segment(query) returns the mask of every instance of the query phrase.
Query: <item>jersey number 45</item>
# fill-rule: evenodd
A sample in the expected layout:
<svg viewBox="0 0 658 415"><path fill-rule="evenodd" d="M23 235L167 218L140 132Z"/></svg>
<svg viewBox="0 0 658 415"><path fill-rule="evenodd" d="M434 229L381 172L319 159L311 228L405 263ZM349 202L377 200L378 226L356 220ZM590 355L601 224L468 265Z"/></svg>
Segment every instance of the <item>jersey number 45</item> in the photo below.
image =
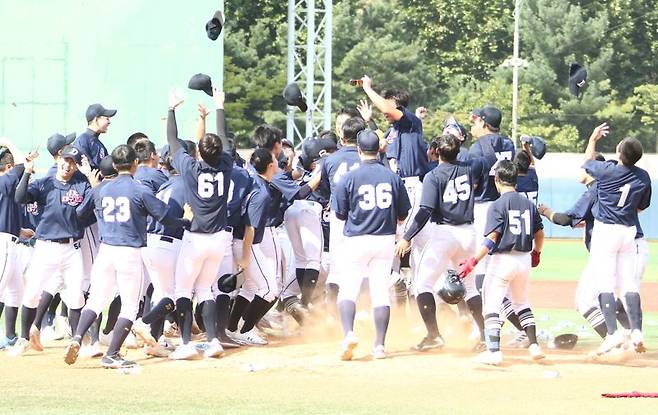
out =
<svg viewBox="0 0 658 415"><path fill-rule="evenodd" d="M458 177L453 180L449 180L446 185L443 195L443 203L457 204L458 200L465 201L469 200L471 192L471 186L468 182L468 175L463 175Z"/></svg>

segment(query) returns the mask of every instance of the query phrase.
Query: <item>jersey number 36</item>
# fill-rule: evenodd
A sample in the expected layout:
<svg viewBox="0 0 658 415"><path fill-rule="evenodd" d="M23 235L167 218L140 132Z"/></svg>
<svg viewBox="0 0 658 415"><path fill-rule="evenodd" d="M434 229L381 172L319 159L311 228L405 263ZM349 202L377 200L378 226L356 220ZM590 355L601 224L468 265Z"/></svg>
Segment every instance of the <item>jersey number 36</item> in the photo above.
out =
<svg viewBox="0 0 658 415"><path fill-rule="evenodd" d="M392 203L392 187L390 183L381 183L375 186L371 185L361 185L358 189L358 194L363 197L359 204L359 208L363 210L371 210L376 207L380 209L386 209L390 207Z"/></svg>

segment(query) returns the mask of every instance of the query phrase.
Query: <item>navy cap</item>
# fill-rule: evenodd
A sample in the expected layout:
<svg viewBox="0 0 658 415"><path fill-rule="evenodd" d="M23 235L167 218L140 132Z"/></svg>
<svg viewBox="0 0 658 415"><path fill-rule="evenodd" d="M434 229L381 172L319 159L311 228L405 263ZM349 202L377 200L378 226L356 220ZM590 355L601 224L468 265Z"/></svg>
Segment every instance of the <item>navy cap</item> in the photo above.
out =
<svg viewBox="0 0 658 415"><path fill-rule="evenodd" d="M532 136L522 135L520 138L521 143L525 144L525 143L529 144L531 152L534 157L538 159L542 159L546 153L547 147L544 139L536 136Z"/></svg>
<svg viewBox="0 0 658 415"><path fill-rule="evenodd" d="M192 76L192 77L188 83L188 88L193 90L197 90L204 91L208 96L213 96L212 85L210 76L205 74L199 73Z"/></svg>
<svg viewBox="0 0 658 415"><path fill-rule="evenodd" d="M65 146L62 152L61 157L67 159L65 158L73 159L76 163L77 164L81 164L82 160L82 155L80 151L76 148L70 145L66 146Z"/></svg>
<svg viewBox="0 0 658 415"><path fill-rule="evenodd" d="M572 95L579 97L586 84L587 78L587 72L585 68L581 65L577 63L573 63L570 65L569 82L569 89Z"/></svg>
<svg viewBox="0 0 658 415"><path fill-rule="evenodd" d="M324 157L329 155L337 150L337 143L333 140L330 138L319 138L318 141L320 146L319 155L320 157Z"/></svg>
<svg viewBox="0 0 658 415"><path fill-rule="evenodd" d="M206 23L206 31L208 38L214 41L218 38L221 33L223 27L224 21L224 17L222 11L216 11L212 19Z"/></svg>
<svg viewBox="0 0 658 415"><path fill-rule="evenodd" d="M379 136L373 131L369 129L361 130L357 135L357 145L362 151L367 152L379 151L380 146L379 141Z"/></svg>
<svg viewBox="0 0 658 415"><path fill-rule="evenodd" d="M291 83L286 86L283 92L283 96L286 101L287 105L291 106L295 106L299 108L303 112L307 111L308 107L304 99L299 86L295 83Z"/></svg>
<svg viewBox="0 0 658 415"><path fill-rule="evenodd" d="M294 149L292 142L287 139L282 139L282 146L286 146Z"/></svg>
<svg viewBox="0 0 658 415"><path fill-rule="evenodd" d="M104 178L112 176L117 175L118 173L114 167L113 162L111 155L108 155L102 159L99 164L99 169L101 174Z"/></svg>
<svg viewBox="0 0 658 415"><path fill-rule="evenodd" d="M472 113L476 116L482 119L489 125L495 128L499 128L502 120L502 115L499 109L491 105L485 105L483 108L474 109Z"/></svg>
<svg viewBox="0 0 658 415"><path fill-rule="evenodd" d="M87 122L91 122L93 120L97 117L102 116L112 117L116 114L117 110L113 109L108 109L104 108L101 104L92 104L87 108L86 113L86 118Z"/></svg>
<svg viewBox="0 0 658 415"><path fill-rule="evenodd" d="M47 143L47 148L50 154L54 157L64 146L72 144L76 137L76 133L72 133L66 136L60 135L62 134L57 133L48 138Z"/></svg>

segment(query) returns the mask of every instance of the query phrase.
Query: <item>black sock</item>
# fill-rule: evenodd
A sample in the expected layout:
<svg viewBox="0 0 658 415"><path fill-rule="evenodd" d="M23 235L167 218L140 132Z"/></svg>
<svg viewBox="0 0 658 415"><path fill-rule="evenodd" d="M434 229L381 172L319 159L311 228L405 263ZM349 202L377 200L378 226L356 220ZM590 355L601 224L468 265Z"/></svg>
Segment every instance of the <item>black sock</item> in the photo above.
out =
<svg viewBox="0 0 658 415"><path fill-rule="evenodd" d="M4 303L2 302L0 302L0 316L1 318L4 308Z"/></svg>
<svg viewBox="0 0 658 415"><path fill-rule="evenodd" d="M60 315L60 316L68 318L69 317L67 305L63 302L61 302Z"/></svg>
<svg viewBox="0 0 658 415"><path fill-rule="evenodd" d="M599 307L593 307L583 314L583 316L594 330L601 338L606 338L607 330L604 317L601 312Z"/></svg>
<svg viewBox="0 0 658 415"><path fill-rule="evenodd" d="M512 306L511 302L508 298L504 298L502 305L502 313L510 323L512 323L517 330L523 331L523 328L519 319Z"/></svg>
<svg viewBox="0 0 658 415"><path fill-rule="evenodd" d="M155 306L151 308L150 312L145 314L142 318L142 321L146 324L150 324L158 320L163 319L166 315L174 310L175 304L173 300L169 298L162 298Z"/></svg>
<svg viewBox="0 0 658 415"><path fill-rule="evenodd" d="M375 346L384 345L387 331L390 319L390 306L382 306L380 307L376 307L373 309L374 319L376 329L376 333Z"/></svg>
<svg viewBox="0 0 658 415"><path fill-rule="evenodd" d="M419 294L416 299L419 311L424 322L428 333L428 337L433 338L437 337L439 333L436 314L436 304L433 293L424 292Z"/></svg>
<svg viewBox="0 0 658 415"><path fill-rule="evenodd" d="M480 332L481 341L484 341L484 318L482 312L482 297L478 295L467 300L467 304L471 312L471 314Z"/></svg>
<svg viewBox="0 0 658 415"><path fill-rule="evenodd" d="M317 282L319 278L319 271L314 269L305 269L303 280L303 284L300 288L302 293L302 305L306 306L311 303Z"/></svg>
<svg viewBox="0 0 658 415"><path fill-rule="evenodd" d="M116 323L112 338L107 352L107 356L114 356L119 352L121 347L131 330L133 323L134 322L130 320L125 318L119 318Z"/></svg>
<svg viewBox="0 0 658 415"><path fill-rule="evenodd" d="M240 319L244 314L250 302L245 298L239 295L235 298L228 322L228 330L234 332L236 331Z"/></svg>
<svg viewBox="0 0 658 415"><path fill-rule="evenodd" d="M336 317L338 316L337 298L339 290L339 286L336 284L330 283L326 285L326 297L327 311L329 315Z"/></svg>
<svg viewBox="0 0 658 415"><path fill-rule="evenodd" d="M157 340L163 335L164 325L164 321L165 321L164 317L154 321L150 324L150 332L153 338Z"/></svg>
<svg viewBox="0 0 658 415"><path fill-rule="evenodd" d="M21 338L25 339L29 339L29 332L35 318L37 309L35 308L29 308L25 306L22 306L21 311Z"/></svg>
<svg viewBox="0 0 658 415"><path fill-rule="evenodd" d="M636 292L629 292L625 294L626 303L628 308L628 319L630 323L630 328L633 330L642 330L642 314L640 294ZM617 317L619 320L619 313L617 310Z"/></svg>
<svg viewBox="0 0 658 415"><path fill-rule="evenodd" d="M257 323L265 314L270 307L270 303L261 297L256 295L249 305L245 311L244 316L244 323L240 331L242 333L246 333L252 329Z"/></svg>
<svg viewBox="0 0 658 415"><path fill-rule="evenodd" d="M623 328L627 330L631 329L631 325L627 311L626 311L622 302L620 298L616 298L616 318L619 323Z"/></svg>
<svg viewBox="0 0 658 415"><path fill-rule="evenodd" d="M116 296L110 304L108 311L107 319L103 333L107 335L112 331L117 321L118 315L120 314L121 306L121 296Z"/></svg>
<svg viewBox="0 0 658 415"><path fill-rule="evenodd" d="M296 271L296 279L298 283L300 290L302 290L304 285L304 272L305 270L301 268L296 268L295 273Z"/></svg>
<svg viewBox="0 0 658 415"><path fill-rule="evenodd" d="M345 300L338 303L338 309L340 316L343 329L345 335L354 329L354 322L356 311L356 302Z"/></svg>
<svg viewBox="0 0 658 415"><path fill-rule="evenodd" d="M185 298L179 298L176 302L176 308L178 321L178 325L182 340L183 344L189 343L191 339L192 321L192 304L191 299Z"/></svg>
<svg viewBox="0 0 658 415"><path fill-rule="evenodd" d="M217 338L216 327L216 304L214 300L206 300L201 304L202 308L202 318L207 336L207 341L211 342L210 341Z"/></svg>
<svg viewBox="0 0 658 415"><path fill-rule="evenodd" d="M144 306L143 311L141 316L148 314L151 310L152 306L151 302L154 289L152 282L148 287L145 295L144 302Z"/></svg>
<svg viewBox="0 0 658 415"><path fill-rule="evenodd" d="M521 310L517 313L523 329L528 337L530 345L537 343L536 332L536 325L533 312L529 307L525 309Z"/></svg>
<svg viewBox="0 0 658 415"><path fill-rule="evenodd" d="M61 297L59 293L55 294L48 308L48 313L51 314L55 315L57 310L57 307L60 305L61 301Z"/></svg>
<svg viewBox="0 0 658 415"><path fill-rule="evenodd" d="M492 313L486 315L486 335L485 340L488 350L492 352L496 352L500 351L500 334L502 322L498 313Z"/></svg>
<svg viewBox="0 0 658 415"><path fill-rule="evenodd" d="M203 317L203 312L204 302L200 303L197 303L195 308L194 311L194 320L199 328L202 332L205 332L206 330Z"/></svg>
<svg viewBox="0 0 658 415"><path fill-rule="evenodd" d="M608 334L613 334L617 331L616 318L616 303L615 298L613 293L599 293L599 302L602 314L603 314Z"/></svg>
<svg viewBox="0 0 658 415"><path fill-rule="evenodd" d="M92 325L89 330L90 340L91 338L91 344L93 344L99 341L100 328L101 326L103 316L100 312L97 318Z"/></svg>
<svg viewBox="0 0 658 415"><path fill-rule="evenodd" d="M18 314L18 307L12 307L6 306L8 307L4 307L5 311L5 331L6 337L11 338L15 338L17 334L16 331L16 325Z"/></svg>
<svg viewBox="0 0 658 415"><path fill-rule="evenodd" d="M81 343L81 339L87 331L97 319L97 315L93 310L85 309L81 314L74 333L74 339Z"/></svg>
<svg viewBox="0 0 658 415"><path fill-rule="evenodd" d="M215 298L216 320L216 328L218 337L225 337L228 324L229 315L230 311L230 297L225 294L221 294Z"/></svg>
<svg viewBox="0 0 658 415"><path fill-rule="evenodd" d="M78 308L80 309L69 309L69 322L71 329L71 333L73 333L77 331L78 322L79 322L82 309L83 308Z"/></svg>
<svg viewBox="0 0 658 415"><path fill-rule="evenodd" d="M45 291L43 291L38 305L37 310L35 317L34 325L40 330L41 330L44 315L45 315L51 302L53 298L53 295Z"/></svg>

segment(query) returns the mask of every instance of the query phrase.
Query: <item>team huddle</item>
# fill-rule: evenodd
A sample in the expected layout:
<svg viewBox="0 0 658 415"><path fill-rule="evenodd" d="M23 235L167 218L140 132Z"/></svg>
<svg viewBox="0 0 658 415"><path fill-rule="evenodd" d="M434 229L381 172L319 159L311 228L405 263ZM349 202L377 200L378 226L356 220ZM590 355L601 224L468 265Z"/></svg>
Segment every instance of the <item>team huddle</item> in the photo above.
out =
<svg viewBox="0 0 658 415"><path fill-rule="evenodd" d="M544 241L542 215L556 224L575 227L584 222L590 259L576 290L576 307L603 339L594 356L605 356L620 350L645 351L639 288L648 256L637 214L650 205L651 182L647 173L635 165L644 152L638 139L625 138L617 145L617 160L605 160L596 153L596 143L610 132L606 123L594 129L586 150L581 181L588 189L572 208L562 213L537 204L539 183L533 162L547 151L541 138L523 136L521 149L500 133L502 114L491 105L473 110L470 118L472 145L466 149L467 129L452 117L446 120L443 132L427 142L423 134L423 108L411 113L408 93L394 89L377 93L366 75L359 82L369 100L337 113L335 129L303 140L299 156L280 130L268 124L256 127L251 137L255 148L246 162L240 157L227 130L223 93L213 88L217 133L206 133L207 108L200 104L196 140L180 139L175 114L183 99L170 92L167 122L167 142L160 150L144 133L135 133L109 153L100 139L117 112L95 103L86 110L87 130L79 136L54 134L46 146L55 163L45 176L33 179L36 151L25 155L10 142L0 142L0 232L4 261L0 282L0 299L5 316L5 336L0 346L13 356L43 351L42 334L53 325L58 304L69 321L64 361L70 366L83 357L100 357L103 368L127 368L136 365L119 353L126 342L138 344L148 356L180 360L221 357L225 349L268 345L265 328L274 309L290 315L300 326L323 324L325 315L340 319L344 334L339 358L350 361L359 342L354 330L358 297L368 296L376 331L372 357L386 359L385 343L393 302L415 303L428 332L412 349L419 352L444 347L445 341L438 329L437 308L456 304L461 319L474 327L476 360L487 365L501 364L501 327L506 320L518 330L514 346L527 348L532 360L544 359L528 294L531 269L539 265ZM383 132L373 120L373 105L390 125Z"/></svg>

